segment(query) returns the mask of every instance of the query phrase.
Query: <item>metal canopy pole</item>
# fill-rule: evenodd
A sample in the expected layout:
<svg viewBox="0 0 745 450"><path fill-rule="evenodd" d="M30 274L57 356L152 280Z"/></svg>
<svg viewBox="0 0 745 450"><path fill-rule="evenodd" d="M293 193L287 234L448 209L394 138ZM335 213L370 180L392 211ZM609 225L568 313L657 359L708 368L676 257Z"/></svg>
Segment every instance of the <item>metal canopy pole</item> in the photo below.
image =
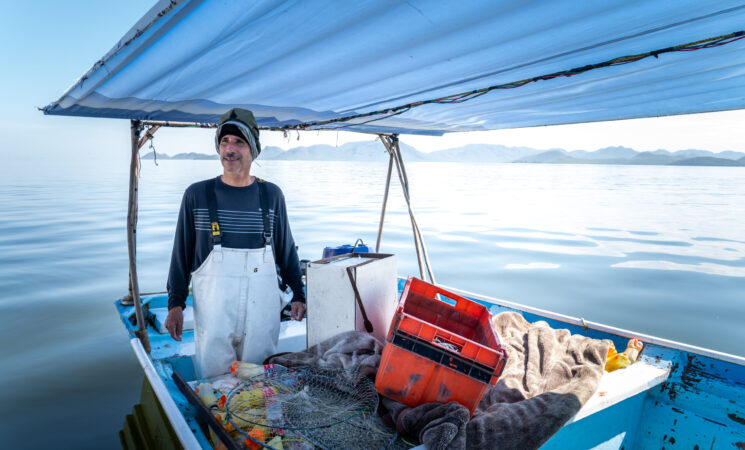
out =
<svg viewBox="0 0 745 450"><path fill-rule="evenodd" d="M185 122L168 121L146 120L141 120L140 122L142 126L155 126L162 127L160 126L179 128L216 128L218 124L214 123Z"/></svg>
<svg viewBox="0 0 745 450"><path fill-rule="evenodd" d="M425 280L423 261L420 252L419 240L416 231L416 227L412 209L411 208L408 195L408 186L402 177L399 161L395 151L394 140L397 140L397 136L393 135L391 136L386 136L383 142L390 155L395 161L400 183L402 187L404 198L407 204L408 209L411 222L418 264L420 272L420 279Z"/></svg>
<svg viewBox="0 0 745 450"><path fill-rule="evenodd" d="M136 120L131 120L131 154L127 224L127 236L131 294L134 301L136 319L138 328L135 334L140 340L146 352L149 353L151 349L141 301L139 293L139 288L136 267L136 232L137 210L138 188L138 176L137 172L138 160L138 153L141 146L140 139L140 133L142 129L142 125L140 121ZM151 139L152 134L148 133Z"/></svg>
<svg viewBox="0 0 745 450"><path fill-rule="evenodd" d="M421 279L426 280L424 269L426 268L431 283L436 284L431 267L426 248L411 205L408 180L402 158L397 134L388 136L383 136L383 142L396 165L399 179L407 206L412 226L415 246Z"/></svg>
<svg viewBox="0 0 745 450"><path fill-rule="evenodd" d="M405 196L415 234L418 238L418 243L421 248L421 252L428 275L431 283L436 284L435 278L431 269L431 264L429 260L428 253L422 235L415 218L413 210L410 203L410 197L409 184L403 159L399 144L398 136L394 134L392 141L395 152L397 167L401 180L403 186L405 182Z"/></svg>
<svg viewBox="0 0 745 450"><path fill-rule="evenodd" d="M378 232L376 244L376 253L380 253L380 247L387 203L390 185L393 163L393 153L389 150L387 145L386 145L389 155L389 161L387 173L385 189ZM386 135L379 135L379 137L385 146Z"/></svg>

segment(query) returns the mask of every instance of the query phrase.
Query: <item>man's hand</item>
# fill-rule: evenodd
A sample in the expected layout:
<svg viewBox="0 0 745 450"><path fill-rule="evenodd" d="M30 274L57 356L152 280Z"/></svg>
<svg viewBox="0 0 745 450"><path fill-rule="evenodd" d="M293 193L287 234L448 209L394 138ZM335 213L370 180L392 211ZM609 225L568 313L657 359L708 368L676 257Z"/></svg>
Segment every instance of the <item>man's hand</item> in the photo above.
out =
<svg viewBox="0 0 745 450"><path fill-rule="evenodd" d="M183 321L183 308L178 306L169 310L168 315L165 322L165 326L169 333L172 338L177 341L182 341Z"/></svg>
<svg viewBox="0 0 745 450"><path fill-rule="evenodd" d="M295 301L291 303L291 318L297 321L301 321L305 313L306 308L304 303L299 301Z"/></svg>

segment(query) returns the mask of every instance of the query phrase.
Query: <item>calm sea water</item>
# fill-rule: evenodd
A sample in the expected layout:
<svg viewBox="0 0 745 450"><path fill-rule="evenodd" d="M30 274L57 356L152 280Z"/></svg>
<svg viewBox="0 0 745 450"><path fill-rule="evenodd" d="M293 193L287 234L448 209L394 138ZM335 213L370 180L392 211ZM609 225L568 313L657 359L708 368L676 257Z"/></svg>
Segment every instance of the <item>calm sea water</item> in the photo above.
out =
<svg viewBox="0 0 745 450"><path fill-rule="evenodd" d="M414 163L408 165L413 204L439 283L721 351L744 355L745 269L745 172L742 168L572 165ZM3 447L116 448L123 419L138 400L143 376L112 303L127 290L125 222L128 168L111 165L5 165L0 171L0 347L1 436ZM265 161L253 172L280 185L285 193L293 231L301 258L318 259L324 246L354 242L359 237L374 246L386 167L335 162ZM138 262L142 292L164 290L177 211L183 189L192 182L219 174L218 161L143 161L138 238ZM399 274L418 274L408 215L397 182L392 189L381 250L399 255Z"/></svg>

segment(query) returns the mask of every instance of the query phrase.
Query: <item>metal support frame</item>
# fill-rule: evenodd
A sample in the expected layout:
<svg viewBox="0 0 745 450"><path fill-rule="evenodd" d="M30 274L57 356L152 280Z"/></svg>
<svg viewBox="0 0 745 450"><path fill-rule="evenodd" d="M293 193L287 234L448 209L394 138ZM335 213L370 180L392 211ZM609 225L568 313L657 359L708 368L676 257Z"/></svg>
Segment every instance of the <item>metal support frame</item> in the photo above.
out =
<svg viewBox="0 0 745 450"><path fill-rule="evenodd" d="M390 156L388 177L386 183L385 197L381 214L376 251L379 251L379 247L382 231L392 168L392 163L395 163L399 179L407 206L412 227L417 258L421 279L426 280L425 273L425 267L431 283L436 284L426 248L411 205L408 179L405 168L399 144L398 135L386 135L380 134L379 136Z"/></svg>
<svg viewBox="0 0 745 450"><path fill-rule="evenodd" d="M136 238L139 166L139 151L147 141L152 140L155 132L162 127L195 128L216 128L216 124L210 123L173 122L168 121L131 120L131 153L129 195L127 222L127 238L129 258L129 298L134 304L138 330L134 333L140 340L146 352L150 353L150 346L139 289L136 262ZM425 280L425 269L431 283L436 284L426 248L411 205L408 180L399 144L398 135L394 134L390 135L378 134L389 154L389 161L383 202L376 244L376 252L380 252L380 247L393 166L395 164L403 192L410 218L421 279ZM144 136L140 137L141 133L145 127L149 127Z"/></svg>
<svg viewBox="0 0 745 450"><path fill-rule="evenodd" d="M127 239L129 260L130 288L130 292L135 308L135 314L138 328L135 334L140 340L146 352L150 353L150 345L139 289L136 265L136 236L137 214L138 192L138 156L139 150L146 140L152 139L153 128L150 128L141 142L140 136L143 126L141 122L137 120L131 120L131 152L128 207L127 222Z"/></svg>
<svg viewBox="0 0 745 450"><path fill-rule="evenodd" d="M163 127L186 128L216 128L218 124L214 123L208 123L186 122L165 121L143 120L140 122L142 126L152 126Z"/></svg>
<svg viewBox="0 0 745 450"><path fill-rule="evenodd" d="M376 243L376 253L380 253L380 245L381 241L385 215L390 185L392 170L394 159L393 154L389 152L389 161L387 173L385 189L382 207L380 220ZM382 135L380 140L384 139Z"/></svg>

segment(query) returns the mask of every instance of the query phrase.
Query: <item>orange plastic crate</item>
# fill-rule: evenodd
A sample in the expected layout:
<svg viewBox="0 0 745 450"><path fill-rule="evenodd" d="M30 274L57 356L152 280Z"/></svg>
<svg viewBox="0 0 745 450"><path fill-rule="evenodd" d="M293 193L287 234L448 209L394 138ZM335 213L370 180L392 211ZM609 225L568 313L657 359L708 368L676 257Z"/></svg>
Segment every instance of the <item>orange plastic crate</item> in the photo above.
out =
<svg viewBox="0 0 745 450"><path fill-rule="evenodd" d="M445 403L455 401L467 407L473 415L488 385L495 385L506 363L507 353L493 329L489 310L484 306L413 277L407 280L400 302L388 333L375 383L376 389L380 394L411 406L434 402ZM454 306L437 299L436 294L456 302Z"/></svg>

